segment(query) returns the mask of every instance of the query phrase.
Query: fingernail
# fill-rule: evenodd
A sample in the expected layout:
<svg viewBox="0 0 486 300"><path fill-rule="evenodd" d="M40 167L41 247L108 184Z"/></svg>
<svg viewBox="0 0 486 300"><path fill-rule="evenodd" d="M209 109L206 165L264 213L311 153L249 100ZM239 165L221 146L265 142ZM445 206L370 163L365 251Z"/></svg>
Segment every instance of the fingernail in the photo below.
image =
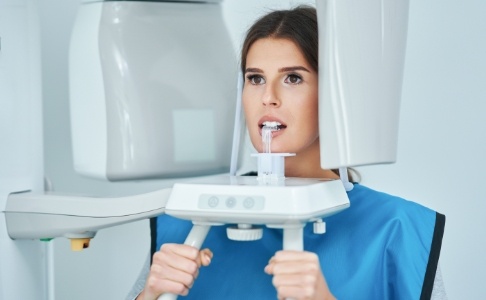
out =
<svg viewBox="0 0 486 300"><path fill-rule="evenodd" d="M265 265L264 271L265 273L270 274L269 270L270 268L270 267L268 264L266 267Z"/></svg>

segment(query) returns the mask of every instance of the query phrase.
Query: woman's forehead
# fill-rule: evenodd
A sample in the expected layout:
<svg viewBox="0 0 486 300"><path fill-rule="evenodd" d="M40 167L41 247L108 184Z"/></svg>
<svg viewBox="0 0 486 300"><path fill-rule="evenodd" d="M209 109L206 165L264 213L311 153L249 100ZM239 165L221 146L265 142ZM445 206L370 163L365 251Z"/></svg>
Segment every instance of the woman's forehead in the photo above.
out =
<svg viewBox="0 0 486 300"><path fill-rule="evenodd" d="M247 57L246 68L258 67L258 65L267 65L277 63L282 63L290 65L304 65L309 66L309 65L299 47L292 41L288 39L276 38L264 38L258 40L253 43L248 52Z"/></svg>

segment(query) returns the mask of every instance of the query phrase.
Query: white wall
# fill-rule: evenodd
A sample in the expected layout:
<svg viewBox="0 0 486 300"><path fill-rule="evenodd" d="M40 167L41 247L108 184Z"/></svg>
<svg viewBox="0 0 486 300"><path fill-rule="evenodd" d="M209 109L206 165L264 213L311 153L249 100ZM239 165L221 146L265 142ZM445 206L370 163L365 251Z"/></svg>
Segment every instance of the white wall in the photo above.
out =
<svg viewBox="0 0 486 300"><path fill-rule="evenodd" d="M480 299L486 296L481 287L482 271L486 269L486 260L482 253L484 246L482 230L486 223L482 215L486 208L479 195L481 172L486 166L481 154L486 153L486 122L480 118L486 108L486 58L486 18L482 17L486 9L486 3L479 0L449 1L412 1L410 7L410 22L400 128L398 162L393 165L361 168L364 184L417 201L446 214L447 222L441 261L443 274L449 299ZM67 57L70 32L79 0L42 0L41 8L44 114L45 169L56 190L76 193L115 194L134 193L151 190L171 184L167 181L120 183L107 183L80 177L73 172L70 143L68 101ZM135 279L149 246L148 223L144 221L100 231L89 249L79 253L70 252L67 239L54 239L55 256L56 299L122 299ZM307 1L294 1L224 0L224 11L236 48L240 45L242 33L257 16L271 8L281 8Z"/></svg>
<svg viewBox="0 0 486 300"><path fill-rule="evenodd" d="M411 1L407 52L403 90L397 163L389 166L374 166L361 168L364 184L417 201L446 215L446 227L441 256L441 267L449 299L486 299L483 274L486 269L485 247L486 205L482 191L483 174L486 167L484 156L486 152L486 46L486 2L478 0L459 1Z"/></svg>

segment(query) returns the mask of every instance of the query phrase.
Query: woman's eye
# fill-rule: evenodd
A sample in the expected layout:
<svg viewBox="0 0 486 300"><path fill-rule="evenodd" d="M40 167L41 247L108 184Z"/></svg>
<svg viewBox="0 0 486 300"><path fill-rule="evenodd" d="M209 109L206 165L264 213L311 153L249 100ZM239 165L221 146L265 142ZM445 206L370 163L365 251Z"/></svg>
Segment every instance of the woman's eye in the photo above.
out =
<svg viewBox="0 0 486 300"><path fill-rule="evenodd" d="M250 83L254 85L260 85L265 83L265 81L263 77L259 75L251 75L247 76L247 78Z"/></svg>
<svg viewBox="0 0 486 300"><path fill-rule="evenodd" d="M292 74L288 75L288 76L285 81L286 83L295 84L299 84L303 81L302 80L301 76L295 74Z"/></svg>

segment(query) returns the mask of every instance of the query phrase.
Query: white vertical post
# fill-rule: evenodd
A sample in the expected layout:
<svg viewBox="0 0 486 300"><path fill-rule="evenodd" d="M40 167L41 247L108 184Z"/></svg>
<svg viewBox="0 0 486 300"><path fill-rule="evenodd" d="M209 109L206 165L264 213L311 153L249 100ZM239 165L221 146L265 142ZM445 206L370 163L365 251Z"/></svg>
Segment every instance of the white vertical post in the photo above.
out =
<svg viewBox="0 0 486 300"><path fill-rule="evenodd" d="M304 224L297 224L299 225L284 227L283 232L283 249L286 250L303 251L304 248L303 243L304 238L303 234L303 230ZM288 298L285 299L288 300L292 300L294 299Z"/></svg>
<svg viewBox="0 0 486 300"><path fill-rule="evenodd" d="M305 226L300 224L294 227L285 227L283 233L283 248L284 250L288 250L303 251L304 247L303 246L303 226Z"/></svg>
<svg viewBox="0 0 486 300"><path fill-rule="evenodd" d="M237 86L236 105L235 118L233 138L232 149L231 161L230 168L230 176L235 176L238 167L238 163L240 143L241 138L242 116L242 91L244 82L243 81L243 76L242 71L238 72Z"/></svg>
<svg viewBox="0 0 486 300"><path fill-rule="evenodd" d="M0 0L0 146L0 283L0 300L18 299L33 300L42 300L47 298L46 285L46 247L42 242L29 240L15 241L8 236L4 211L6 204L7 197L10 193L24 190L43 191L43 158L42 107L41 94L39 25L37 11L38 0L26 0L10 1Z"/></svg>

